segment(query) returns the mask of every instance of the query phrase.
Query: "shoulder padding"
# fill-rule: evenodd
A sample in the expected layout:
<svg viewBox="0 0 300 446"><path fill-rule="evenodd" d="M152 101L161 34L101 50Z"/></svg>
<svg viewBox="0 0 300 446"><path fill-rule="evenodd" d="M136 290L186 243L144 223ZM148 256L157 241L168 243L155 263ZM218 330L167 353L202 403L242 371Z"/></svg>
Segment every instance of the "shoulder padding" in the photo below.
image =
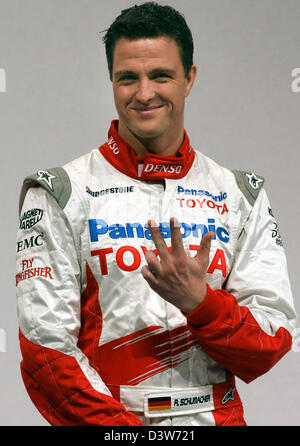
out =
<svg viewBox="0 0 300 446"><path fill-rule="evenodd" d="M234 175L238 186L241 191L245 196L251 206L253 206L261 189L263 185L265 180L261 177L253 173L245 171L231 170Z"/></svg>
<svg viewBox="0 0 300 446"><path fill-rule="evenodd" d="M39 186L45 189L57 202L59 206L63 209L66 205L70 197L72 189L70 180L68 174L63 168L59 167L57 168L52 168L45 170L40 170L36 173L32 175L25 178L21 192L20 196L19 205L19 214L21 210L25 196L29 188Z"/></svg>

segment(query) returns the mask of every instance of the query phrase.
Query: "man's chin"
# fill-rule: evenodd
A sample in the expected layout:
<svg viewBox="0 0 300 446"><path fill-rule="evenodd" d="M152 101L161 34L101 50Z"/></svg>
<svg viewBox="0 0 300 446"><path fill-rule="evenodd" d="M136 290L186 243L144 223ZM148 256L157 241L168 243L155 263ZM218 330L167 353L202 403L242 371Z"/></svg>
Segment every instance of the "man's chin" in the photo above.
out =
<svg viewBox="0 0 300 446"><path fill-rule="evenodd" d="M160 137L163 132L159 132L154 130L152 131L144 131L138 130L134 132L133 132L136 137L141 140L152 140L156 138Z"/></svg>
<svg viewBox="0 0 300 446"><path fill-rule="evenodd" d="M131 130L134 135L139 138L144 139L151 139L156 138L160 136L164 133L164 127L161 125L156 125L153 123L148 122L146 123L141 124L143 125L138 125L136 124L131 126Z"/></svg>

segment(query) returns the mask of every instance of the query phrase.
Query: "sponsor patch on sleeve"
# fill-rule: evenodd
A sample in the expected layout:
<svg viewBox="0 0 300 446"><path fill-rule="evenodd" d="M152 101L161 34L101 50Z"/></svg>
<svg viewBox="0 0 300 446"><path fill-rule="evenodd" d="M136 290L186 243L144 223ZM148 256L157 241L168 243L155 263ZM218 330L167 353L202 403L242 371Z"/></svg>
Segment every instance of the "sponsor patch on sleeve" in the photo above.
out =
<svg viewBox="0 0 300 446"><path fill-rule="evenodd" d="M35 234L22 239L22 240L17 241L16 250L17 253L36 247L39 247L44 245L44 241L45 235L42 231L41 233Z"/></svg>
<svg viewBox="0 0 300 446"><path fill-rule="evenodd" d="M43 216L43 210L36 208L34 209L28 210L26 211L21 215L19 229L24 230L31 229L35 224L42 220Z"/></svg>
<svg viewBox="0 0 300 446"><path fill-rule="evenodd" d="M232 173L234 174L236 182L239 188L244 195L251 206L253 206L264 183L264 178L263 178L252 172L241 171L237 170L233 170Z"/></svg>
<svg viewBox="0 0 300 446"><path fill-rule="evenodd" d="M279 230L278 225L276 221L271 208L269 206L268 208L268 212L269 214L273 219L271 230L273 240L274 240L277 246L283 246L283 244L281 236Z"/></svg>
<svg viewBox="0 0 300 446"><path fill-rule="evenodd" d="M36 266L35 264L35 260L36 259L33 258L29 259L23 259L21 263L22 265L22 270L21 272L16 274L16 287L22 281L34 278L35 277L42 277L48 279L53 280L53 275L52 268L49 266Z"/></svg>

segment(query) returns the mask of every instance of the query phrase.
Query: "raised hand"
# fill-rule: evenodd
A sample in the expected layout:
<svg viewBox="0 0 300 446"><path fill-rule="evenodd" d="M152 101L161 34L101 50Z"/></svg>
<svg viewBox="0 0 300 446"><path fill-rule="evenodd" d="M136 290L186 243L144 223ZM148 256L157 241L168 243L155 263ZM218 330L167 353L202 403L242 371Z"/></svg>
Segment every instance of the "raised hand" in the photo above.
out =
<svg viewBox="0 0 300 446"><path fill-rule="evenodd" d="M207 291L206 284L206 272L208 267L211 242L215 232L208 232L202 239L197 254L193 257L188 256L185 252L179 224L177 219L171 217L170 221L171 237L171 252L168 248L157 224L151 220L148 221L148 226L157 251L158 256L152 251L147 251L145 255L147 265L143 266L141 270L142 275L152 289L164 299L177 307L184 313L190 313L199 306L204 299Z"/></svg>

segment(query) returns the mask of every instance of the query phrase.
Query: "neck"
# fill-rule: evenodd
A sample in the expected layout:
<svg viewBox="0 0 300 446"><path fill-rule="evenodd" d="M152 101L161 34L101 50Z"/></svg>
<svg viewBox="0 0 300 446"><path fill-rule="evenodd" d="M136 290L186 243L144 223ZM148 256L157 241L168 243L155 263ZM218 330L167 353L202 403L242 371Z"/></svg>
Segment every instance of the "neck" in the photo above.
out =
<svg viewBox="0 0 300 446"><path fill-rule="evenodd" d="M183 178L189 171L194 161L195 153L190 144L189 138L185 130L182 144L177 145L177 148L173 150L173 155L162 155L156 150L152 152L146 151L143 156L139 156L131 145L119 134L118 129L119 121L113 119L108 134L108 139L99 149L104 158L119 171L132 178L144 181L152 181L164 179L176 179ZM148 148L144 146L144 150Z"/></svg>
<svg viewBox="0 0 300 446"><path fill-rule="evenodd" d="M118 127L118 133L121 138L129 145L133 148L137 156L141 157L145 156L146 152L154 153L161 156L172 156L176 155L183 142L184 138L184 126L180 127L179 130L170 134L165 133L156 137L151 138L143 138L136 135L125 126L120 119Z"/></svg>

